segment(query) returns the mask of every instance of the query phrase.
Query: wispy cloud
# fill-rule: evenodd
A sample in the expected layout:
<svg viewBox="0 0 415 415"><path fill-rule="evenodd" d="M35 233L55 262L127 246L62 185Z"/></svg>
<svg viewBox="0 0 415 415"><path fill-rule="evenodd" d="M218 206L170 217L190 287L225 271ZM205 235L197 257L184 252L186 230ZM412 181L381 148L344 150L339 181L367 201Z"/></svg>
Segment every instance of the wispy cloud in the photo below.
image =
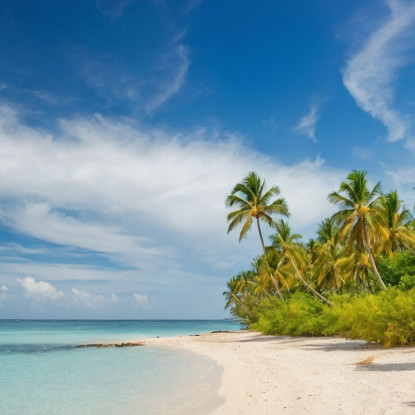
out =
<svg viewBox="0 0 415 415"><path fill-rule="evenodd" d="M277 131L279 127L277 122L275 118L272 116L262 122L262 125L268 128L273 132Z"/></svg>
<svg viewBox="0 0 415 415"><path fill-rule="evenodd" d="M98 9L102 14L110 17L111 19L115 19L123 16L124 11L125 7L138 0L96 0L96 5Z"/></svg>
<svg viewBox="0 0 415 415"><path fill-rule="evenodd" d="M98 294L94 294L90 292L85 290L81 290L73 288L71 292L72 296L72 300L75 304L90 308L94 308L102 306L106 302L106 298L102 295Z"/></svg>
<svg viewBox="0 0 415 415"><path fill-rule="evenodd" d="M310 106L310 111L300 119L298 123L295 127L294 130L302 134L306 135L314 141L317 142L316 135L316 125L320 117L319 111L319 107L316 103Z"/></svg>
<svg viewBox="0 0 415 415"><path fill-rule="evenodd" d="M131 73L120 64L114 63L114 57L104 56L95 56L90 52L83 50L79 50L73 54L72 59L80 77L103 98L109 100L132 101L137 103L140 98L140 89L141 81L136 75Z"/></svg>
<svg viewBox="0 0 415 415"><path fill-rule="evenodd" d="M203 0L189 0L185 5L183 9L183 13L185 14L189 14L190 13L195 9L199 7L203 2Z"/></svg>
<svg viewBox="0 0 415 415"><path fill-rule="evenodd" d="M189 47L181 42L185 31L172 38L172 45L168 51L159 55L150 71L151 75L144 68L142 73L129 70L122 62L114 63L114 57L108 56L95 56L87 50L78 50L72 57L73 63L77 69L79 77L102 98L109 103L116 102L128 103L136 109L144 110L150 115L178 93L185 84L189 68L191 63ZM40 99L51 104L53 99L40 91L28 91Z"/></svg>
<svg viewBox="0 0 415 415"><path fill-rule="evenodd" d="M354 146L352 149L352 156L360 160L369 160L373 158L373 153L371 149L365 147L359 146Z"/></svg>
<svg viewBox="0 0 415 415"><path fill-rule="evenodd" d="M24 92L28 94L30 94L34 96L40 100L53 107L59 105L59 101L58 100L54 94L50 92L41 90L31 90L25 89Z"/></svg>
<svg viewBox="0 0 415 415"><path fill-rule="evenodd" d="M394 141L408 137L410 126L408 121L394 106L394 82L398 71L407 61L407 53L414 43L415 3L402 0L385 0L391 11L388 17L363 43L361 49L351 56L343 70L343 81L345 86L361 108L383 123L388 131L388 141Z"/></svg>
<svg viewBox="0 0 415 415"><path fill-rule="evenodd" d="M185 45L179 42L171 51L160 58L159 70L166 73L165 79L157 81L159 92L151 99L146 106L147 112L151 113L162 105L176 94L178 93L185 83L186 78L190 64L189 53L189 48Z"/></svg>

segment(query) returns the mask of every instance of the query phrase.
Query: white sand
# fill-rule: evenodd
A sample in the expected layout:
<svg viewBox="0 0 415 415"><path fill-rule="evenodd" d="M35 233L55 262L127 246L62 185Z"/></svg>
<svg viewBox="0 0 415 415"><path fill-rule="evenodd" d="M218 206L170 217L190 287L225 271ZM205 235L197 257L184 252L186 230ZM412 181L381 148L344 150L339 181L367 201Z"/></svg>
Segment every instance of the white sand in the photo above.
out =
<svg viewBox="0 0 415 415"><path fill-rule="evenodd" d="M356 415L360 414L371 415L390 414L403 415L408 414L415 415L415 348L406 348L384 349L366 344L360 341L352 341L339 338L301 338L266 336L251 332L231 332L170 338L145 339L145 344L153 346L170 347L177 347L210 357L219 363L223 368L219 393L221 398L215 408L208 411L211 415L249 415L282 414L303 415L339 414ZM367 359L373 363L361 365L356 364Z"/></svg>

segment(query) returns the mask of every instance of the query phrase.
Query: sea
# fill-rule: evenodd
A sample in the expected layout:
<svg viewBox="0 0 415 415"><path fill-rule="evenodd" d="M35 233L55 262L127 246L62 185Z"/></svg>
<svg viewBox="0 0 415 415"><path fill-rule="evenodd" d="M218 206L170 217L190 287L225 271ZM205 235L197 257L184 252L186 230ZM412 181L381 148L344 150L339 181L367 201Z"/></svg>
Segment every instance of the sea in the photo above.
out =
<svg viewBox="0 0 415 415"><path fill-rule="evenodd" d="M118 348L93 348L76 346L97 343L120 342L145 338L203 334L214 331L240 330L238 322L231 320L130 320L117 321L89 320L0 320L0 415L127 415L204 415L221 403L218 396L221 368L214 360L186 351L145 346Z"/></svg>

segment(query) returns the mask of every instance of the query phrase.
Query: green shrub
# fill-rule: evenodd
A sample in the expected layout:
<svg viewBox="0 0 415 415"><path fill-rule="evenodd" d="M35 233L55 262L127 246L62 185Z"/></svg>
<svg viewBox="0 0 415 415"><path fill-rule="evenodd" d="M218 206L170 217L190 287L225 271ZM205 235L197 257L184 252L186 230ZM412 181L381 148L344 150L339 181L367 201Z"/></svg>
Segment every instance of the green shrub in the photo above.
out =
<svg viewBox="0 0 415 415"><path fill-rule="evenodd" d="M325 321L325 312L327 307L318 299L306 293L300 292L296 292L284 303L275 298L269 298L262 301L257 310L258 321L250 327L266 334L274 334L298 336L306 335L313 336L327 334L333 334L328 332L328 325Z"/></svg>
<svg viewBox="0 0 415 415"><path fill-rule="evenodd" d="M400 280L398 287L403 290L409 290L413 288L415 288L415 275L403 275Z"/></svg>
<svg viewBox="0 0 415 415"><path fill-rule="evenodd" d="M376 295L371 294L354 300L348 304L344 304L342 313L341 330L346 336L355 339L363 339L369 342L377 342L386 347L391 347L401 345L415 344L415 289L405 292L400 291L396 288L392 288Z"/></svg>
<svg viewBox="0 0 415 415"><path fill-rule="evenodd" d="M363 339L369 342L377 342L386 347L415 344L415 287L405 292L393 287L386 291L375 294L370 294L355 296L349 294L335 295L330 298L333 303L333 307L328 307L316 298L307 293L296 292L284 303L276 298L268 298L261 301L256 310L257 321L249 327L267 334L289 335L294 336L340 335L354 339Z"/></svg>
<svg viewBox="0 0 415 415"><path fill-rule="evenodd" d="M402 252L398 251L394 253L392 257L388 257L380 258L377 262L377 266L380 274L385 284L398 285L404 275L410 275L415 276L415 256L410 252L406 251Z"/></svg>

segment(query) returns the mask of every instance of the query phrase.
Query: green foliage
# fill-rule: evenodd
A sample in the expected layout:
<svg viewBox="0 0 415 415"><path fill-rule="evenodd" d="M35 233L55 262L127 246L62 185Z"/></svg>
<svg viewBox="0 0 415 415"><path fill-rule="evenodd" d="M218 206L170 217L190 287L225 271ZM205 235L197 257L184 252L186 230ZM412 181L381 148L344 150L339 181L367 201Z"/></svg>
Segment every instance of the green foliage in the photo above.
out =
<svg viewBox="0 0 415 415"><path fill-rule="evenodd" d="M307 293L297 291L284 303L274 298L268 298L263 300L259 305L257 309L258 319L257 323L251 325L251 328L261 331L266 334L274 334L300 336L305 335L309 336L334 334L332 324L336 319L331 313L333 310L325 305L318 299Z"/></svg>
<svg viewBox="0 0 415 415"><path fill-rule="evenodd" d="M403 275L401 278L399 283L398 286L400 289L405 291L410 289L415 288L415 275Z"/></svg>
<svg viewBox="0 0 415 415"><path fill-rule="evenodd" d="M330 193L328 200L340 208L331 218L322 221L319 226L317 242L312 240L306 245L300 242L301 235L291 233L289 224L282 220L276 223L271 216L277 213L288 217L288 208L284 199L273 200L279 193L279 188L275 186L264 192L265 182L253 171L240 183L236 185L226 200L227 207L237 206L237 210L228 214L228 232L242 224L240 240L246 235L252 224L256 221L263 250L263 264L258 263L245 278L243 273L231 279L225 292L226 308L230 308L231 313L252 328L270 334L302 336L337 335L380 343L386 347L410 344L415 345L415 227L412 214L405 210L396 190L382 195L380 181L373 189L369 189L366 171L353 170L341 184L338 191ZM273 246L265 246L259 222L264 222L276 228L277 233L271 236Z"/></svg>
<svg viewBox="0 0 415 415"><path fill-rule="evenodd" d="M376 342L381 344L386 347L391 347L401 345L415 344L415 289L405 292L403 292L396 288L392 288L385 292L380 293L376 295L371 294L355 299L350 303L343 306L342 319L342 330L349 337L355 339L360 338L370 342Z"/></svg>
<svg viewBox="0 0 415 415"><path fill-rule="evenodd" d="M386 284L395 285L399 284L403 276L415 276L415 255L408 251L401 252L397 250L392 257L387 257L381 258L378 262L378 269L382 276Z"/></svg>
<svg viewBox="0 0 415 415"><path fill-rule="evenodd" d="M349 294L336 295L332 297L333 307L327 307L318 300L306 293L296 292L284 303L274 298L264 299L256 308L257 322L249 326L266 334L272 334L298 336L315 336L340 335L354 339L363 339L369 342L376 342L381 344L385 347L391 347L401 345L415 344L415 288L404 292L395 287L377 294L369 294L353 297Z"/></svg>
<svg viewBox="0 0 415 415"><path fill-rule="evenodd" d="M234 318L235 318L241 322L241 324L247 325L252 324L256 322L258 317L257 318L256 308L259 301L257 297L250 295L246 295L244 299L243 303L236 304L232 307L230 311Z"/></svg>

